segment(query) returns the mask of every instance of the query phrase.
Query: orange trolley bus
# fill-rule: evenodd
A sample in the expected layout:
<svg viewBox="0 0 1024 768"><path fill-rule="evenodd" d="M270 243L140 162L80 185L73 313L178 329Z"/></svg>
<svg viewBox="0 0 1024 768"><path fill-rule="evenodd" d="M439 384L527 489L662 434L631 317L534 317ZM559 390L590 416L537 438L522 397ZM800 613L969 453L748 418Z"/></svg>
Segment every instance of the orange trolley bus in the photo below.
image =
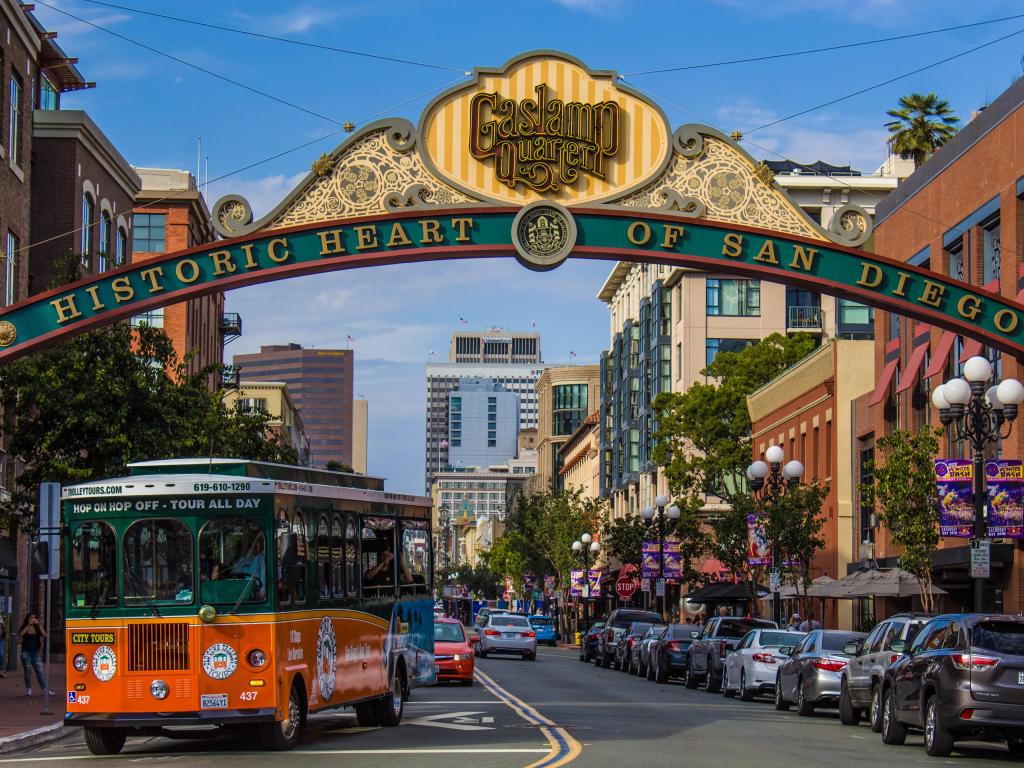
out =
<svg viewBox="0 0 1024 768"><path fill-rule="evenodd" d="M173 725L251 728L270 749L289 749L298 741L308 712L353 705L361 725L398 725L410 688L434 682L430 499L386 492L379 478L233 459L180 459L131 464L128 476L65 487L61 498L66 533L67 725L83 726L88 747L95 754L117 754L129 735L151 735Z"/></svg>

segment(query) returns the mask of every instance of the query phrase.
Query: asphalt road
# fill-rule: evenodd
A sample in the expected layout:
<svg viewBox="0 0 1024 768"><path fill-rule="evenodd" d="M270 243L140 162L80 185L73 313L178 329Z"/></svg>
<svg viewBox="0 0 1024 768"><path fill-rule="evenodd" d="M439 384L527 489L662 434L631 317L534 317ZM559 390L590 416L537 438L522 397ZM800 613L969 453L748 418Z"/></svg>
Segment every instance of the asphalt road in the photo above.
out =
<svg viewBox="0 0 1024 768"><path fill-rule="evenodd" d="M122 755L115 758L90 757L79 734L35 751L0 758L0 767L58 765L86 759L95 767L144 760L150 765L183 761L198 768L277 768L284 760L298 768L344 764L347 768L392 765L404 768L443 768L466 765L500 768L557 768L565 764L589 768L684 765L778 768L815 765L879 768L940 765L981 766L1014 761L1002 745L967 742L945 760L926 757L919 735L911 734L904 747L887 747L866 726L842 727L834 711L824 710L809 718L775 711L767 698L748 704L699 691L686 691L677 680L663 686L625 674L579 663L575 649L541 649L536 663L495 656L478 662L478 681L473 687L447 686L415 690L398 729L359 729L352 714L345 711L311 717L306 735L298 748L288 754L256 752L244 738L223 736L183 740L162 738L130 739Z"/></svg>

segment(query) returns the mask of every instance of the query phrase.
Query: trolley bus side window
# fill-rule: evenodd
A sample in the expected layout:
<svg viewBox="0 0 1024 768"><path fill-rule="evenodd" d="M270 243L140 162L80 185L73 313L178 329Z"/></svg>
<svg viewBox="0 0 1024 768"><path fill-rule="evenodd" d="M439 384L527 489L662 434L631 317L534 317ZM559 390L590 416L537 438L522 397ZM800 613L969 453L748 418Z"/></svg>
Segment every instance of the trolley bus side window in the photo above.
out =
<svg viewBox="0 0 1024 768"><path fill-rule="evenodd" d="M395 579L397 564L395 554L395 519L379 517L363 517L362 522L362 581L364 598L375 598L394 597Z"/></svg>
<svg viewBox="0 0 1024 768"><path fill-rule="evenodd" d="M344 573L344 552L343 525L341 515L334 513L331 520L330 545L330 592L332 597L341 598L345 596Z"/></svg>
<svg viewBox="0 0 1024 768"><path fill-rule="evenodd" d="M429 579L430 541L428 523L424 520L403 520L402 525L402 543L400 557L400 568L403 564L412 580L410 584L404 580L400 580L400 590L403 595L410 594L427 594L429 590L428 577Z"/></svg>
<svg viewBox="0 0 1024 768"><path fill-rule="evenodd" d="M352 516L345 516L344 526L345 530L344 557L344 588L347 596L354 597L358 594L359 582L359 567L358 538L356 522Z"/></svg>
<svg viewBox="0 0 1024 768"><path fill-rule="evenodd" d="M241 598L243 603L263 602L266 598L266 541L264 533L257 522L249 518L238 517L212 520L205 524L199 533L199 543L201 578L201 601L208 603L229 603L233 605Z"/></svg>
<svg viewBox="0 0 1024 768"><path fill-rule="evenodd" d="M125 601L145 601L152 600L166 602L189 603L193 601L193 573L194 569L193 538L191 531L179 521L170 519L149 519L136 522L129 526L123 537L124 581Z"/></svg>
<svg viewBox="0 0 1024 768"><path fill-rule="evenodd" d="M321 514L317 522L315 548L318 592L320 600L329 600L332 596L331 581L332 577L331 558L330 524L328 515Z"/></svg>
<svg viewBox="0 0 1024 768"><path fill-rule="evenodd" d="M74 528L71 539L71 567L70 590L72 606L76 608L107 607L118 606L118 592L116 583L117 565L117 543L113 529L106 523L94 521L81 523Z"/></svg>
<svg viewBox="0 0 1024 768"><path fill-rule="evenodd" d="M304 516L298 509L289 514L287 508L279 509L276 529L277 541L277 597L279 605L297 605L304 604L306 600L306 577L308 554L308 545ZM295 549L294 553L289 553L284 542L289 541L290 535L294 535Z"/></svg>

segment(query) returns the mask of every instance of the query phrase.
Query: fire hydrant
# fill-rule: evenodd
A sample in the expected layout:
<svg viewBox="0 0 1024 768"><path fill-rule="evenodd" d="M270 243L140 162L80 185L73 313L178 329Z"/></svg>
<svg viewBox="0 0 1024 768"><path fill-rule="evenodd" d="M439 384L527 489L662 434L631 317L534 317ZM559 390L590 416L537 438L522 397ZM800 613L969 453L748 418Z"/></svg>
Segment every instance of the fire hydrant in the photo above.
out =
<svg viewBox="0 0 1024 768"><path fill-rule="evenodd" d="M574 637L575 641L575 645L579 646L581 643L581 632L577 631L576 630Z"/></svg>

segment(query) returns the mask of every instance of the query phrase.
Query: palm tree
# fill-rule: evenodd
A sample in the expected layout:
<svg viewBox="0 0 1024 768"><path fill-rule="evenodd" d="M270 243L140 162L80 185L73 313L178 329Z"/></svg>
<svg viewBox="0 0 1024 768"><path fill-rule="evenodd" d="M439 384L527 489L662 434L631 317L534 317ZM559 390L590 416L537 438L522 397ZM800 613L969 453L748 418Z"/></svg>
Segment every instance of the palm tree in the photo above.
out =
<svg viewBox="0 0 1024 768"><path fill-rule="evenodd" d="M891 133L890 144L893 152L905 157L912 157L916 167L920 167L934 150L942 145L957 133L957 124L961 121L952 111L947 101L938 97L935 93L922 94L913 93L899 99L899 109L888 110L887 114L895 119L884 125Z"/></svg>

